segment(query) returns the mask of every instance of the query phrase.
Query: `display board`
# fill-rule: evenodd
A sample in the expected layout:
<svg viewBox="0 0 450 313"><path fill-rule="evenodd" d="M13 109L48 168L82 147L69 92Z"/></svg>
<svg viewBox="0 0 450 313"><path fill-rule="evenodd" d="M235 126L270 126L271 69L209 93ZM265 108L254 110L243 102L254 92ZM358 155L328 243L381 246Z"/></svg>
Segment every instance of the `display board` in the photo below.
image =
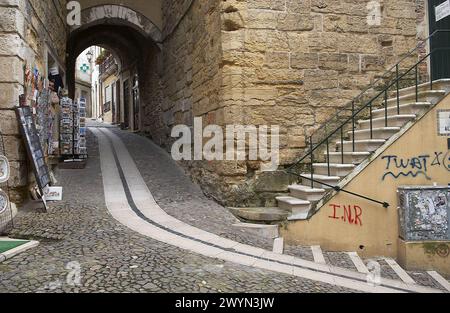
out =
<svg viewBox="0 0 450 313"><path fill-rule="evenodd" d="M44 155L39 137L33 120L31 108L27 106L23 107L16 108L16 112L20 127L22 135L24 139L28 154L32 162L34 174L35 174L36 180L42 193L44 188L50 184L50 178L49 173L44 157Z"/></svg>
<svg viewBox="0 0 450 313"><path fill-rule="evenodd" d="M449 204L450 198L450 188L446 187L439 187L428 186L424 187L399 187L399 215L400 237L405 240L410 241L419 241L430 240L434 241L450 239L450 208Z"/></svg>

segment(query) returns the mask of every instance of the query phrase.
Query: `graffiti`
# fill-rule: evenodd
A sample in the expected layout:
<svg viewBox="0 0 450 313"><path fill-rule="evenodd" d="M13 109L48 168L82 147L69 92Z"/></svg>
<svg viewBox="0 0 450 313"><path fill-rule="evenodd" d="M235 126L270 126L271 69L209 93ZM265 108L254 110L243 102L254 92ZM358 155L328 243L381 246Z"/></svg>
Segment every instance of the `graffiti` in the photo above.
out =
<svg viewBox="0 0 450 313"><path fill-rule="evenodd" d="M437 248L436 250L436 254L444 258L444 257L448 257L450 253L449 248L448 246L444 244L440 244Z"/></svg>
<svg viewBox="0 0 450 313"><path fill-rule="evenodd" d="M450 250L448 245L444 243L440 244L430 243L425 243L423 246L424 249L426 254L437 255L440 257L445 258L449 256L450 254Z"/></svg>
<svg viewBox="0 0 450 313"><path fill-rule="evenodd" d="M443 167L450 172L450 156L448 151L447 153L441 152L434 152L434 155L421 155L410 158L403 158L396 155L391 155L383 156L382 159L386 161L386 168L382 178L383 182L387 177L391 177L395 179L402 177L410 177L415 178L419 176L424 176L428 180L432 180L428 173L431 167Z"/></svg>
<svg viewBox="0 0 450 313"><path fill-rule="evenodd" d="M363 214L362 208L356 205L341 205L329 204L332 209L332 215L328 217L331 219L340 220L346 223L353 225L358 225L362 226L362 212Z"/></svg>

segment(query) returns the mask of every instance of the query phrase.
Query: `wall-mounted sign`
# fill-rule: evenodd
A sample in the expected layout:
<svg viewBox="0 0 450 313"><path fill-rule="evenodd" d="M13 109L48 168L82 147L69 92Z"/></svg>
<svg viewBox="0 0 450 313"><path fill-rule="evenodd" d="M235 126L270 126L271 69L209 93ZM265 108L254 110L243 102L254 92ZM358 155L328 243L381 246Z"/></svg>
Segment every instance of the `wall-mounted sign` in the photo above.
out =
<svg viewBox="0 0 450 313"><path fill-rule="evenodd" d="M37 133L35 125L33 121L32 112L30 107L17 107L16 111L22 135L24 138L28 154L32 162L34 173L39 187L42 192L46 186L50 184L50 178L47 166L45 162L43 150Z"/></svg>
<svg viewBox="0 0 450 313"><path fill-rule="evenodd" d="M438 132L439 136L450 136L450 110L438 110Z"/></svg>
<svg viewBox="0 0 450 313"><path fill-rule="evenodd" d="M404 187L399 187L399 214L400 236L403 239L409 241L436 240L450 240L450 208L449 204L450 196L450 190L448 187L418 186L406 186Z"/></svg>
<svg viewBox="0 0 450 313"><path fill-rule="evenodd" d="M85 73L87 73L90 68L87 64L83 64L80 68L81 71Z"/></svg>
<svg viewBox="0 0 450 313"><path fill-rule="evenodd" d="M436 21L437 22L447 17L448 16L450 16L450 0L446 0L446 1L439 5L435 7L435 11Z"/></svg>

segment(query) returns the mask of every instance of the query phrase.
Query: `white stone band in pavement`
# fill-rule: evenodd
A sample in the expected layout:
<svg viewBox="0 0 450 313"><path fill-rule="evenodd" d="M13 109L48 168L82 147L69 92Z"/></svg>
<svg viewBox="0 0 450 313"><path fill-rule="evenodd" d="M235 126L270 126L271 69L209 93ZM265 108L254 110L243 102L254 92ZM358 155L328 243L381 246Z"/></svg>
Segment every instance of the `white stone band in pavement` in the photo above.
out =
<svg viewBox="0 0 450 313"><path fill-rule="evenodd" d="M326 263L322 250L320 246L311 246L312 254L313 252L313 257L315 262L321 264L325 264L326 266Z"/></svg>
<svg viewBox="0 0 450 313"><path fill-rule="evenodd" d="M356 252L348 252L348 254L351 260L359 272L364 274L368 274L369 272L369 271L366 266L362 260Z"/></svg>
<svg viewBox="0 0 450 313"><path fill-rule="evenodd" d="M416 284L416 283L406 271L394 260L390 258L385 258L386 263L388 264L401 280L402 279L405 283L410 284Z"/></svg>
<svg viewBox="0 0 450 313"><path fill-rule="evenodd" d="M450 292L450 283L443 277L440 274L435 271L428 271L427 273L434 279L443 287L448 291Z"/></svg>
<svg viewBox="0 0 450 313"><path fill-rule="evenodd" d="M122 224L143 235L168 244L202 255L236 263L300 277L365 292L440 292L439 290L418 286L411 286L395 280L382 279L382 286L372 286L366 283L366 275L335 267L308 261L291 256L273 253L273 252L236 242L202 230L187 224L169 215L159 207L142 177L134 161L120 138L108 129L94 129L90 129L98 138L106 205L112 216ZM157 225L149 223L135 213L128 202L114 155L114 150L118 159L135 205L142 215ZM226 251L233 248L236 252Z"/></svg>

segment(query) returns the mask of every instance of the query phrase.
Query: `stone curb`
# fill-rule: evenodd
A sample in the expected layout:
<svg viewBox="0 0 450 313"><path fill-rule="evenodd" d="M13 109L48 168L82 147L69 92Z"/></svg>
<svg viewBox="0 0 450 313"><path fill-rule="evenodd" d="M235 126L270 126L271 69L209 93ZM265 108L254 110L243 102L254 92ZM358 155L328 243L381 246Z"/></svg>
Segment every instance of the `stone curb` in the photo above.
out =
<svg viewBox="0 0 450 313"><path fill-rule="evenodd" d="M39 242L37 241L31 241L27 243L13 249L12 249L0 254L0 263L5 261L27 250L37 247L39 244Z"/></svg>

